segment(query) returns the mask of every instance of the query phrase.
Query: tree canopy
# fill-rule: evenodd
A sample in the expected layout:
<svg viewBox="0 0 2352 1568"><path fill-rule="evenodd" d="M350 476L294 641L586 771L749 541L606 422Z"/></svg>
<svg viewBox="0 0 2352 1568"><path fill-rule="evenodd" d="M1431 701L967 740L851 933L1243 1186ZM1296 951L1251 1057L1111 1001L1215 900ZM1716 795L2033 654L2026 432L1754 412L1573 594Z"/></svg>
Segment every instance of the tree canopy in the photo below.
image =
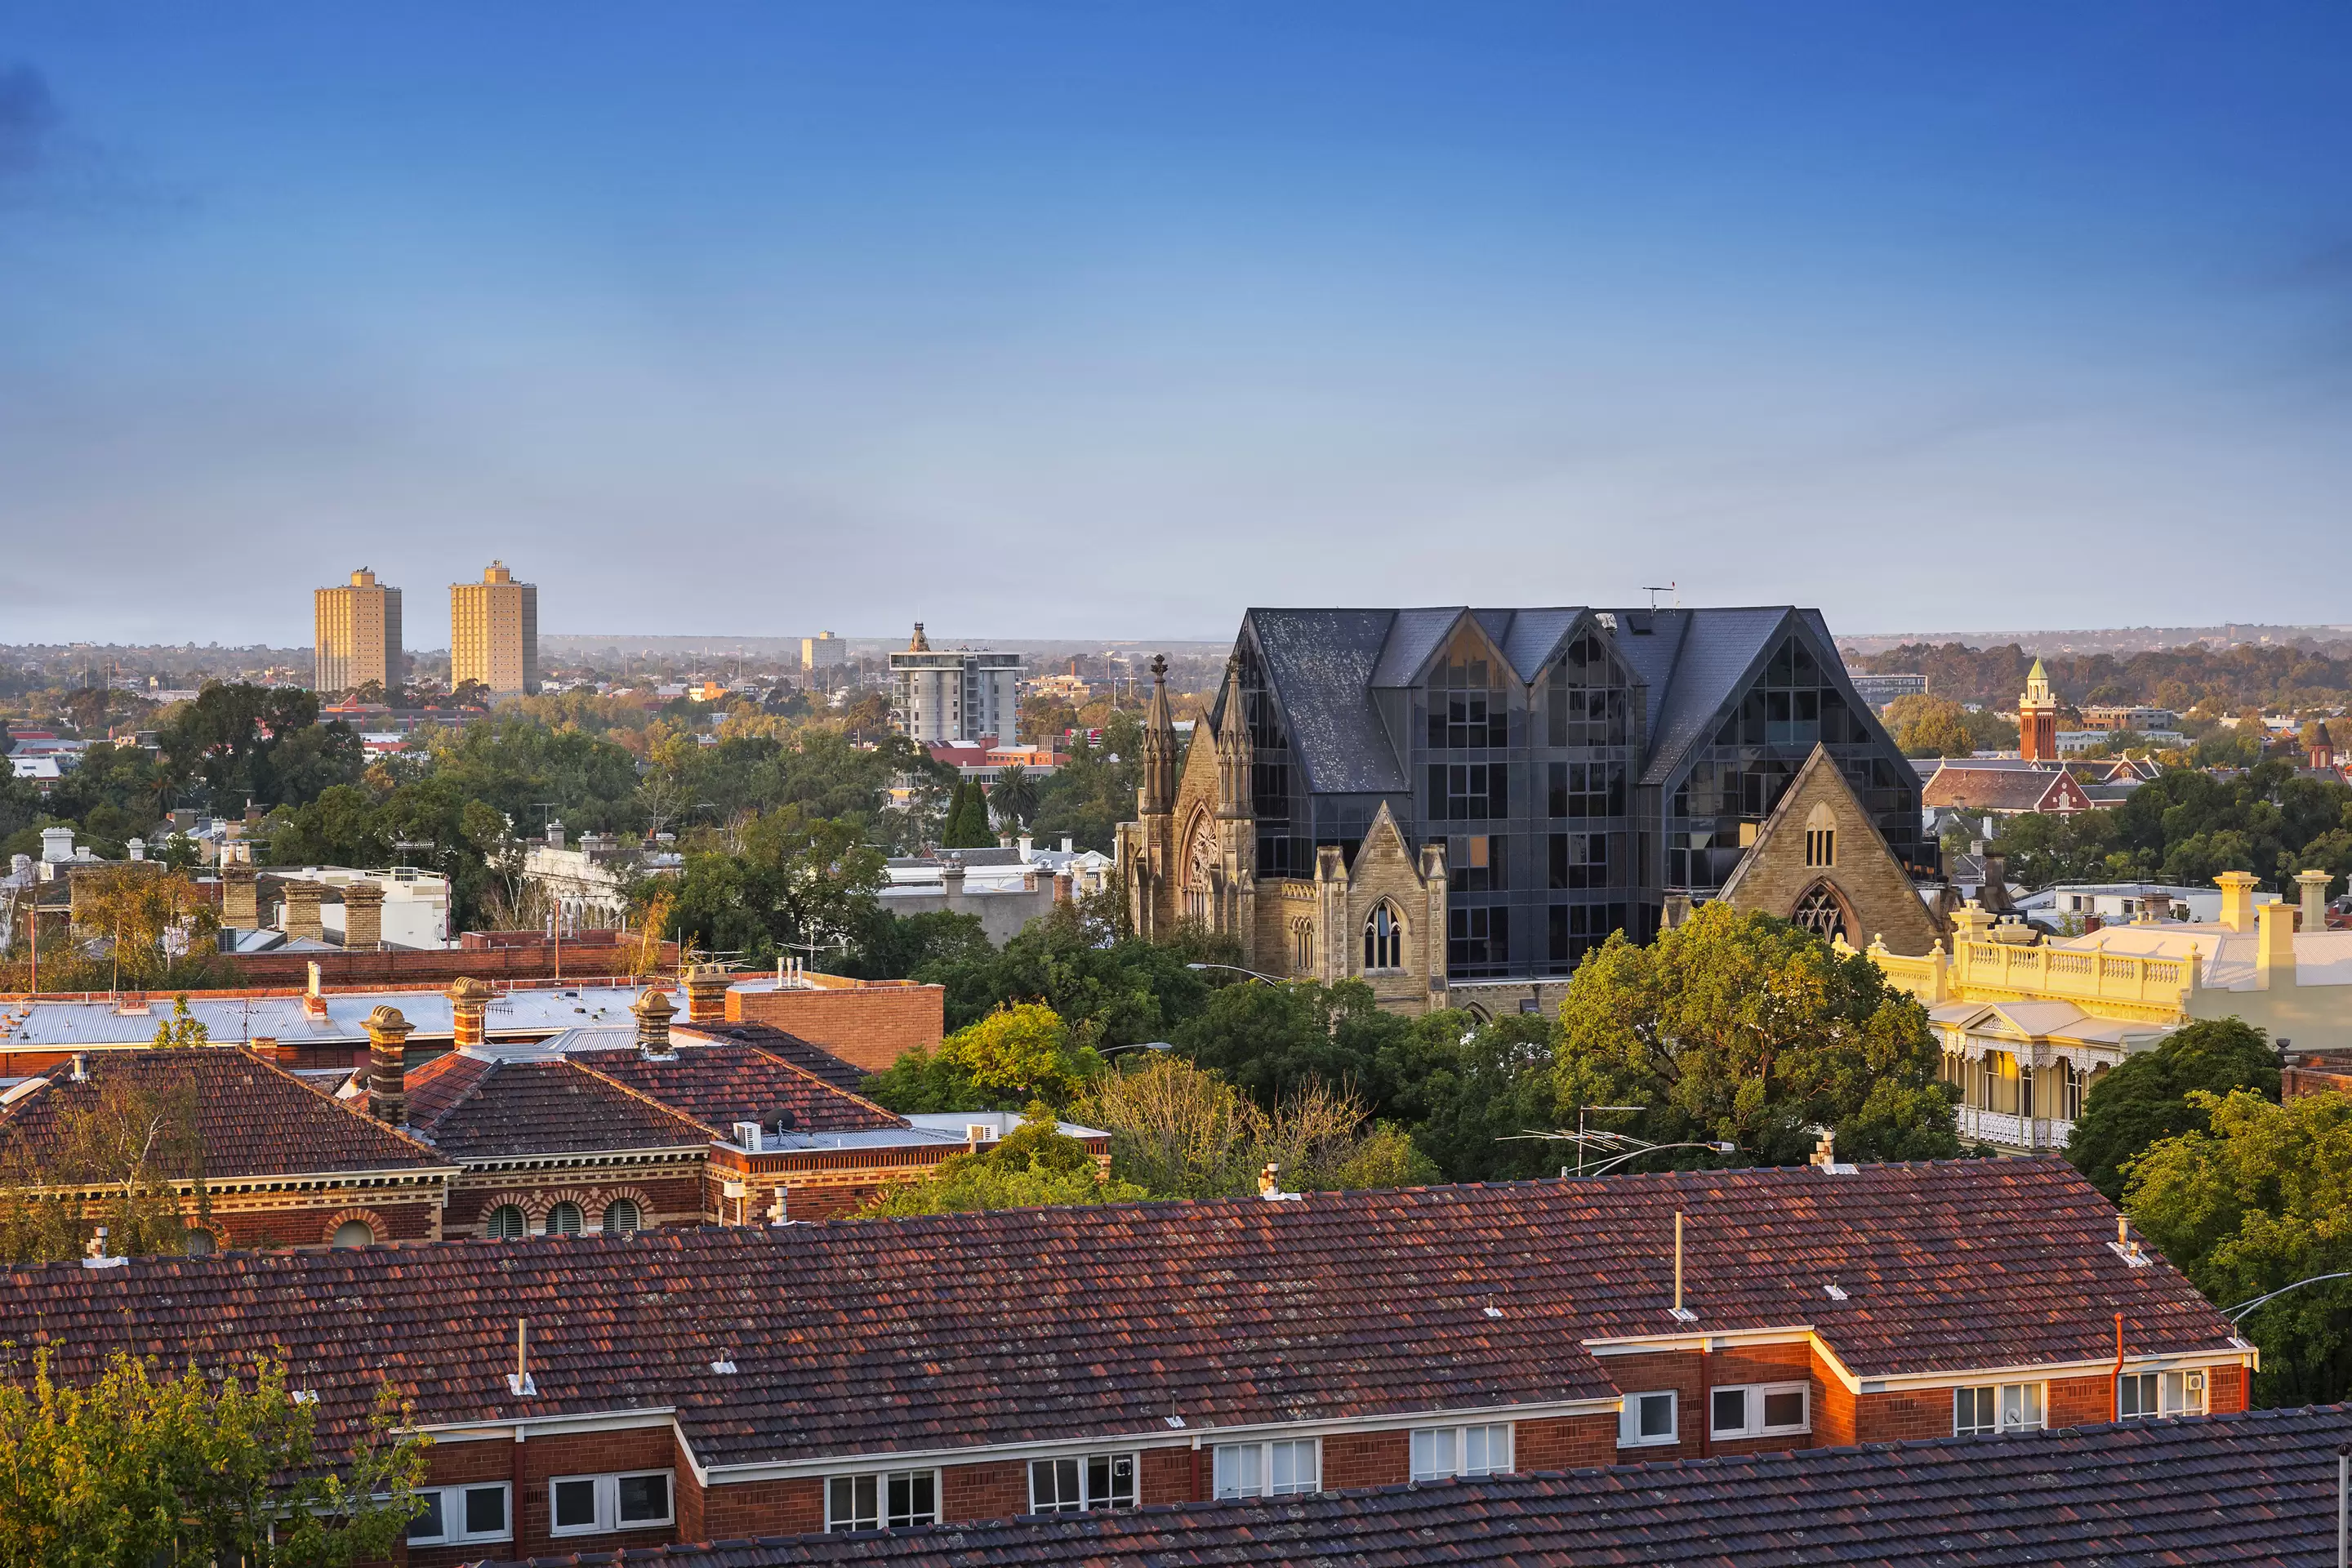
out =
<svg viewBox="0 0 2352 1568"><path fill-rule="evenodd" d="M2263 1032L2235 1018L2194 1021L2171 1033L2151 1049L2132 1055L2110 1069L2088 1092L2065 1149L2069 1161L2111 1199L2122 1199L2131 1163L2161 1140L2208 1128L2206 1103L2196 1098L2199 1090L2221 1096L2244 1089L2273 1101L2280 1097L2280 1074L2276 1056Z"/></svg>
<svg viewBox="0 0 2352 1568"><path fill-rule="evenodd" d="M911 1050L886 1071L866 1080L866 1093L879 1102L902 1112L1019 1109L1034 1102L1066 1104L1087 1079L1102 1071L1103 1059L1076 1035L1052 1009L1032 1002L1007 1005L943 1038L937 1051Z"/></svg>
<svg viewBox="0 0 2352 1568"><path fill-rule="evenodd" d="M1840 957L1815 936L1786 921L1713 901L1645 947L1615 933L1577 970L1563 1005L1556 1075L1559 1106L1631 1104L1647 1107L1629 1131L1657 1143L1729 1140L1757 1163L1798 1163L1809 1156L1817 1127L1829 1128L1844 1157L1879 1160L1948 1157L1958 1153L1951 1088L1938 1080L1939 1058L1919 1004L1891 987L1866 956Z"/></svg>
<svg viewBox="0 0 2352 1568"><path fill-rule="evenodd" d="M2146 880L2199 887L2226 869L2250 871L2273 889L2292 896L2298 869L2325 869L2339 879L2352 873L2352 788L2329 780L2298 776L2291 763L2273 761L2230 777L2176 768L2149 780L2116 805L2064 816L2026 814L2003 822L2000 838L2011 874L2031 888L2072 881Z"/></svg>
<svg viewBox="0 0 2352 1568"><path fill-rule="evenodd" d="M2128 1169L2125 1205L2147 1237L2214 1302L2229 1308L2317 1275L2352 1270L2352 1096L2326 1092L2277 1103L2241 1088L2224 1096L2191 1089L2189 1100L2200 1127L2150 1144ZM2239 1330L2262 1349L2253 1402L2262 1405L2338 1401L2352 1394L2352 1279L2305 1286L2246 1315Z"/></svg>
<svg viewBox="0 0 2352 1568"><path fill-rule="evenodd" d="M889 1187L860 1211L857 1217L886 1217L1030 1206L1136 1201L1152 1195L1132 1182L1098 1175L1095 1156L1079 1142L1060 1132L1052 1110L1041 1103L1031 1106L1022 1127L986 1148L950 1157L928 1179Z"/></svg>
<svg viewBox="0 0 2352 1568"><path fill-rule="evenodd" d="M118 1352L94 1384L76 1388L53 1382L49 1352L31 1356L30 1374L0 1380L0 1564L9 1568L130 1568L159 1562L241 1563L252 1568L328 1568L389 1560L417 1508L429 1437L395 1433L405 1414L387 1386L350 1462L341 1468L322 1464L316 1437L318 1406L289 1386L284 1364L266 1358L244 1373L212 1376L193 1364L174 1376Z"/></svg>

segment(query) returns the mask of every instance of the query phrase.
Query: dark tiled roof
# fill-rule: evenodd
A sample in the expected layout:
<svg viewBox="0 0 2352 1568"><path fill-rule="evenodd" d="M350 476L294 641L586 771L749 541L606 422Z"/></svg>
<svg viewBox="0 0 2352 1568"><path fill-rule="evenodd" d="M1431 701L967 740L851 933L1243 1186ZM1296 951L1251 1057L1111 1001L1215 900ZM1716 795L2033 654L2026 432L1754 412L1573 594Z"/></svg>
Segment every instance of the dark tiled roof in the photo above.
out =
<svg viewBox="0 0 2352 1568"><path fill-rule="evenodd" d="M409 1074L410 1085L425 1078L425 1091L410 1101L411 1125L445 1154L454 1159L483 1159L538 1153L561 1154L706 1144L711 1131L688 1116L663 1107L566 1058L475 1062L476 1072L458 1067ZM454 1053L426 1066L436 1068L455 1058L463 1065L467 1059ZM457 1093L444 1092L464 1079Z"/></svg>
<svg viewBox="0 0 2352 1568"><path fill-rule="evenodd" d="M725 1132L739 1120L758 1120L772 1129L778 1111L791 1112L796 1131L824 1132L906 1127L906 1120L765 1049L730 1041L687 1047L666 1059L648 1058L635 1050L573 1054L569 1060L691 1118L716 1132Z"/></svg>
<svg viewBox="0 0 2352 1568"><path fill-rule="evenodd" d="M1778 607L1659 610L1653 615L1654 632L1641 635L1629 629L1646 610L1615 611L1618 627L1613 645L1632 661L1641 644L1656 642L1670 622L1679 623L1670 671L1663 678L1646 668L1642 671L1650 683L1651 725L1647 734L1643 783L1663 784L1676 776L1692 751L1709 742L1718 729L1722 710L1784 631L1794 612Z"/></svg>
<svg viewBox="0 0 2352 1568"><path fill-rule="evenodd" d="M2230 1350L2229 1325L2168 1265L2131 1268L2109 1247L2115 1210L2063 1162L2023 1159L1868 1167L1848 1176L1798 1170L1677 1173L1313 1195L1301 1202L1222 1201L1034 1209L909 1219L170 1260L100 1272L64 1266L0 1274L0 1342L56 1346L61 1377L84 1382L115 1347L214 1364L277 1343L322 1396L321 1415L340 1442L363 1416L379 1367L432 1425L671 1405L699 1459L716 1465L1076 1437L1160 1435L1178 1414L1188 1430L1612 1397L1616 1391L1585 1339L1812 1326L1854 1375L2100 1361L2113 1353L2112 1313L2123 1311L2132 1354ZM530 1319L537 1397L514 1401L504 1385L518 1316ZM1674 1215L1686 1214L1686 1296L1696 1324L1672 1319ZM709 1373L727 1354L741 1375Z"/></svg>
<svg viewBox="0 0 2352 1568"><path fill-rule="evenodd" d="M767 1024L725 1022L688 1024L682 1021L673 1022L671 1032L674 1043L691 1050L698 1038L751 1046L808 1071L829 1084L855 1094L860 1091L869 1072L805 1040Z"/></svg>
<svg viewBox="0 0 2352 1568"><path fill-rule="evenodd" d="M184 1087L193 1090L196 1133L204 1147L203 1170L207 1178L441 1167L448 1163L433 1151L248 1051L223 1047L90 1053L88 1081L75 1083L65 1063L40 1076L47 1083L0 1111L0 1140L21 1142L37 1161L58 1135L59 1114L70 1108L95 1106L106 1083L127 1078L142 1090L170 1094ZM193 1166L179 1161L169 1175L193 1176Z"/></svg>
<svg viewBox="0 0 2352 1568"><path fill-rule="evenodd" d="M1343 1568L1456 1563L1703 1568L1775 1564L1947 1568L1951 1565L2333 1564L2337 1445L2352 1438L2352 1415L2335 1406L1698 1460L1381 1489L1291 1500L1180 1504L1129 1512L683 1547L629 1554L625 1562L671 1568L770 1568L838 1563L1091 1568L1191 1568L1307 1562ZM616 1563L610 1552L533 1559L535 1568Z"/></svg>

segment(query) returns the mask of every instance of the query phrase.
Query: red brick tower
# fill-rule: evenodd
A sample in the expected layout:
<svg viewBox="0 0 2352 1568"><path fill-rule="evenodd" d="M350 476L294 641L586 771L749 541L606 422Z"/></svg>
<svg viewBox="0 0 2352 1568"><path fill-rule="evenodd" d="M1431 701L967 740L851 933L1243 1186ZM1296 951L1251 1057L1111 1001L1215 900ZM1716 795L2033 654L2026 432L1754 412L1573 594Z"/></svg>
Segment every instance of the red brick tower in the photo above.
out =
<svg viewBox="0 0 2352 1568"><path fill-rule="evenodd" d="M2059 760L2056 734L2057 702L2042 662L2037 658L2029 673L2025 691L2020 701L2020 754L2023 760L2053 763Z"/></svg>

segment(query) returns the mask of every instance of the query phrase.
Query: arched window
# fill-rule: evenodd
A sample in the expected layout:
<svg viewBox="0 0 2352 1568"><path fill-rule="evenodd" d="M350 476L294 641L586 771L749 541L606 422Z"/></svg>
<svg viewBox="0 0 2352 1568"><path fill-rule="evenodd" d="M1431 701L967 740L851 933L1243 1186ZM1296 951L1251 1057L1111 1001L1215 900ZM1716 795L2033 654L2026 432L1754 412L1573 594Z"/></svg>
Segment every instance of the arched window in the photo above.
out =
<svg viewBox="0 0 2352 1568"><path fill-rule="evenodd" d="M1202 925L1213 925L1215 912L1213 897L1217 865L1217 848L1208 818L1203 815L1197 824L1187 852L1182 874L1187 916Z"/></svg>
<svg viewBox="0 0 2352 1568"><path fill-rule="evenodd" d="M602 1229L607 1235L631 1235L641 1229L642 1222L639 1205L633 1199L622 1198L614 1201L605 1210L602 1218Z"/></svg>
<svg viewBox="0 0 2352 1568"><path fill-rule="evenodd" d="M1830 868L1835 865L1836 817L1827 803L1817 803L1807 816L1805 840L1805 865L1809 868Z"/></svg>
<svg viewBox="0 0 2352 1568"><path fill-rule="evenodd" d="M1292 928L1293 942L1292 963L1294 973L1304 974L1311 973L1314 966L1314 941L1312 921L1305 920L1295 921Z"/></svg>
<svg viewBox="0 0 2352 1568"><path fill-rule="evenodd" d="M184 1233L184 1250L187 1256L194 1257L210 1255L216 1250L217 1242L213 1231L199 1227L190 1227Z"/></svg>
<svg viewBox="0 0 2352 1568"><path fill-rule="evenodd" d="M526 1216L520 1205L503 1205L490 1212L485 1222L485 1234L492 1239L508 1240L522 1238L527 1233Z"/></svg>
<svg viewBox="0 0 2352 1568"><path fill-rule="evenodd" d="M583 1215L579 1204L567 1201L556 1204L549 1212L545 1227L549 1235L577 1236L583 1230Z"/></svg>
<svg viewBox="0 0 2352 1568"><path fill-rule="evenodd" d="M331 1246L337 1248L356 1248L373 1244L376 1238L372 1228L366 1222L354 1219L343 1223L334 1231Z"/></svg>
<svg viewBox="0 0 2352 1568"><path fill-rule="evenodd" d="M1800 898L1790 916L1794 921L1825 941L1847 933L1845 913L1842 900L1826 883L1817 883Z"/></svg>
<svg viewBox="0 0 2352 1568"><path fill-rule="evenodd" d="M1384 900L1376 905L1366 921L1363 939L1363 967L1367 973L1398 970L1403 968L1402 947L1402 923L1392 906Z"/></svg>

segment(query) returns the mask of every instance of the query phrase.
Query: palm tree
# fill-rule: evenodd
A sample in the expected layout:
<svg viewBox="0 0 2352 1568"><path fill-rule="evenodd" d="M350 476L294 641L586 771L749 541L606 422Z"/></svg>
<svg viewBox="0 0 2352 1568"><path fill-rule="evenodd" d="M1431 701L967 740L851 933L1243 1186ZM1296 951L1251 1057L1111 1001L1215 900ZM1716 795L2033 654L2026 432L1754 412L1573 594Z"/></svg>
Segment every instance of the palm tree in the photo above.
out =
<svg viewBox="0 0 2352 1568"><path fill-rule="evenodd" d="M1013 827L1016 832L1035 816L1039 802L1038 785L1021 764L1013 763L1003 768L988 795L989 803L1000 823Z"/></svg>

